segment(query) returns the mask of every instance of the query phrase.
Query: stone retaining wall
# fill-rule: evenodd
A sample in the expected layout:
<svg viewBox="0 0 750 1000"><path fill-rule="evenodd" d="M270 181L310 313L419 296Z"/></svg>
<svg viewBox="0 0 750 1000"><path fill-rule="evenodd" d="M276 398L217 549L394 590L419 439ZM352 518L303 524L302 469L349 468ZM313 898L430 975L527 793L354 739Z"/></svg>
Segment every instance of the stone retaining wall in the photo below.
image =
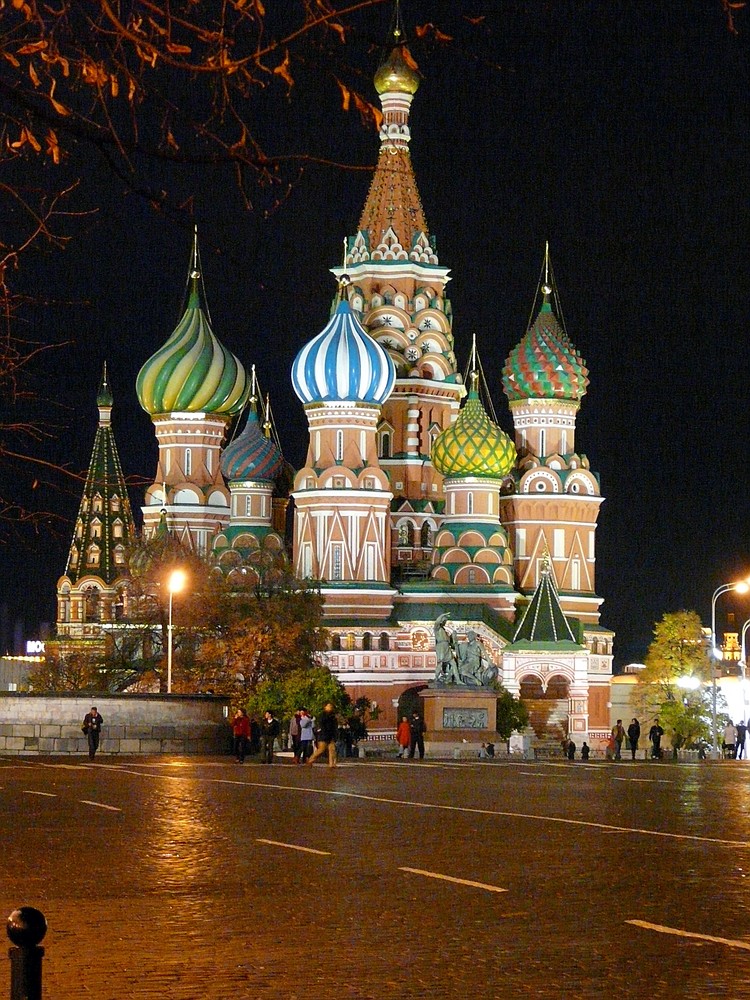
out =
<svg viewBox="0 0 750 1000"><path fill-rule="evenodd" d="M99 752L105 754L176 754L226 754L231 748L231 730L228 724L228 698L212 696L152 695L43 695L0 691L0 754L83 754L88 752L87 740L81 729L84 716L95 704L104 719Z"/></svg>

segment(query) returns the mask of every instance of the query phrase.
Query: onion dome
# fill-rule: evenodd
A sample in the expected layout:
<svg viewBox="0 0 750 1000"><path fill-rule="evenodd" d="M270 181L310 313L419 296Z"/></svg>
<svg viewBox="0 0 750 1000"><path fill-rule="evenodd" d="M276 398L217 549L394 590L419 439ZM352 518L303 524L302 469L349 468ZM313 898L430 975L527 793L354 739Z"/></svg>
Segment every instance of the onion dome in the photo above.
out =
<svg viewBox="0 0 750 1000"><path fill-rule="evenodd" d="M274 441L262 431L254 404L250 409L244 430L224 449L221 460L221 471L229 482L236 481L273 482L284 466L283 456Z"/></svg>
<svg viewBox="0 0 750 1000"><path fill-rule="evenodd" d="M173 412L199 412L230 416L241 412L249 394L249 382L244 368L238 359L220 343L213 333L202 303L199 287L200 273L195 266L190 274L190 292L187 306L179 323L165 345L144 364L137 377L136 388L140 404L145 411L152 415Z"/></svg>
<svg viewBox="0 0 750 1000"><path fill-rule="evenodd" d="M580 400L585 393L588 385L588 371L583 360L561 327L545 294L545 300L536 319L521 341L508 357L502 376L504 391L509 400L537 398L548 398Z"/></svg>
<svg viewBox="0 0 750 1000"><path fill-rule="evenodd" d="M408 49L402 42L396 45L391 51L389 55L378 68L374 77L374 82L376 90L379 95L386 93L406 93L412 95L416 93L420 82L415 63Z"/></svg>
<svg viewBox="0 0 750 1000"><path fill-rule="evenodd" d="M292 365L292 383L295 392L303 403L339 401L364 402L372 404L382 404L393 390L396 375L394 365L387 352L366 332L346 300L342 298L326 327L299 352Z"/></svg>
<svg viewBox="0 0 750 1000"><path fill-rule="evenodd" d="M509 436L489 419L475 388L473 386L455 423L439 434L433 445L431 455L432 462L437 471L447 477L467 476L502 479L509 473L516 459L516 448Z"/></svg>

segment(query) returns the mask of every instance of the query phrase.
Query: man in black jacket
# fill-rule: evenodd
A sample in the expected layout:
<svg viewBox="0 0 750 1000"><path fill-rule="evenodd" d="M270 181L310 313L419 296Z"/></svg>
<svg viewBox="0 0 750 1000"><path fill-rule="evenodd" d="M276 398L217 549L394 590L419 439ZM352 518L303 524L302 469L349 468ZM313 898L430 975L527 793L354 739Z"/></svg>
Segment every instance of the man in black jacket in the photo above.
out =
<svg viewBox="0 0 750 1000"><path fill-rule="evenodd" d="M264 718L261 724L262 748L261 762L270 764L273 763L273 758L274 742L280 731L280 724L275 718L272 711L268 710L264 714Z"/></svg>
<svg viewBox="0 0 750 1000"><path fill-rule="evenodd" d="M103 720L96 707L94 705L84 718L82 728L83 733L87 736L89 752L89 757L93 760L97 751L99 746L100 736Z"/></svg>
<svg viewBox="0 0 750 1000"><path fill-rule="evenodd" d="M319 721L319 738L316 750L306 762L306 766L311 766L316 759L328 749L328 764L329 768L335 767L337 762L336 740L338 735L338 723L333 704L329 702L325 705Z"/></svg>
<svg viewBox="0 0 750 1000"><path fill-rule="evenodd" d="M410 733L410 744L409 757L414 758L416 749L419 749L419 758L423 760L425 751L424 744L424 734L426 730L424 722L418 712L414 711L409 721Z"/></svg>

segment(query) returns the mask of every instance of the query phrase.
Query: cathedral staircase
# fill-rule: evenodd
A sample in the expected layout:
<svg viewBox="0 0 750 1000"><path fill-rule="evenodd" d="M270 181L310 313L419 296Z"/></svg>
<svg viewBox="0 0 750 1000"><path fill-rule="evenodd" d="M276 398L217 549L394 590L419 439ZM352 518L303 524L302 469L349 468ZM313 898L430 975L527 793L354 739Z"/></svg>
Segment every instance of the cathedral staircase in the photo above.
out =
<svg viewBox="0 0 750 1000"><path fill-rule="evenodd" d="M568 700L536 699L525 699L524 703L529 713L529 724L534 731L532 746L536 759L545 759L564 756L562 743L567 735L568 725Z"/></svg>

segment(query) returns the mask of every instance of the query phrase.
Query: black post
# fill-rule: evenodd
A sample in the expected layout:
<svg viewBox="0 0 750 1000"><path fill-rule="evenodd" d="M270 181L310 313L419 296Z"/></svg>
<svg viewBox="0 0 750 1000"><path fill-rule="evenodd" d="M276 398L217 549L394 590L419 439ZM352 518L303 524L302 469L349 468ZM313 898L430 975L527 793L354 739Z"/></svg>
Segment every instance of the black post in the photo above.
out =
<svg viewBox="0 0 750 1000"><path fill-rule="evenodd" d="M42 960L45 948L38 946L47 931L47 922L42 912L32 907L20 907L10 914L7 921L7 935L15 947L11 947L8 952L11 963L11 979L10 1000L42 1000Z"/></svg>

